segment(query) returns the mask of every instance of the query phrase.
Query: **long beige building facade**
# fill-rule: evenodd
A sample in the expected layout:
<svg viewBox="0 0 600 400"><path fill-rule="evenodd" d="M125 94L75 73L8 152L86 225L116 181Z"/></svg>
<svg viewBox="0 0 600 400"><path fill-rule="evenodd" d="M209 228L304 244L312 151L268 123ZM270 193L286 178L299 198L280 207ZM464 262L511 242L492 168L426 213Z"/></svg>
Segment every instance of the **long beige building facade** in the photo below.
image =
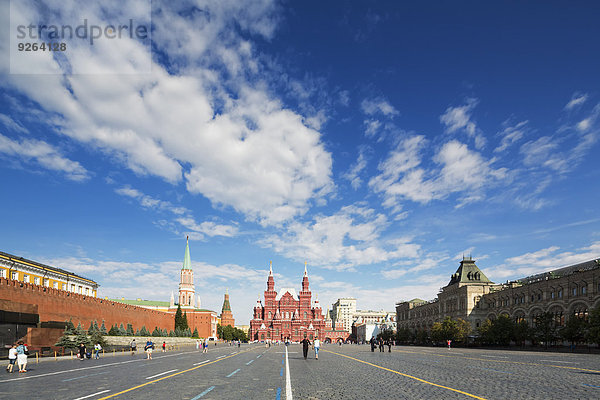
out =
<svg viewBox="0 0 600 400"><path fill-rule="evenodd" d="M461 318L469 322L473 330L477 329L485 319L494 319L503 314L507 315L516 322L524 320L532 327L535 323L535 317L548 311L554 314L556 325L563 326L570 315L586 317L590 309L600 306L600 259L593 260L501 284L496 284L489 280L477 266L474 260L469 257L462 260L458 269L452 276L448 285L442 288L436 299L428 301L416 299L396 303L397 324L398 329L407 328L414 332L421 330L429 331L435 322L441 321L447 316L457 319Z"/></svg>

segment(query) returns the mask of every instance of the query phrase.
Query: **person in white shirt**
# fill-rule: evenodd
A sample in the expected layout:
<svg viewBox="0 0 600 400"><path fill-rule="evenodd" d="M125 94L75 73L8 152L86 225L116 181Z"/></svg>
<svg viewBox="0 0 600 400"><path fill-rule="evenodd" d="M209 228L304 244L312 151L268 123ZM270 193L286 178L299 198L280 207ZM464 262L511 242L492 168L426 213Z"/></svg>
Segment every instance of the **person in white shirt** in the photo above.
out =
<svg viewBox="0 0 600 400"><path fill-rule="evenodd" d="M95 359L99 359L99 353L102 349L100 343L98 343L94 345Z"/></svg>
<svg viewBox="0 0 600 400"><path fill-rule="evenodd" d="M315 351L315 357L318 361L318 354L320 347L320 340L317 338L315 338L313 342L313 344Z"/></svg>
<svg viewBox="0 0 600 400"><path fill-rule="evenodd" d="M11 348L8 353L9 363L6 369L8 373L12 373L13 372L13 368L16 362L17 356L16 344L13 344Z"/></svg>

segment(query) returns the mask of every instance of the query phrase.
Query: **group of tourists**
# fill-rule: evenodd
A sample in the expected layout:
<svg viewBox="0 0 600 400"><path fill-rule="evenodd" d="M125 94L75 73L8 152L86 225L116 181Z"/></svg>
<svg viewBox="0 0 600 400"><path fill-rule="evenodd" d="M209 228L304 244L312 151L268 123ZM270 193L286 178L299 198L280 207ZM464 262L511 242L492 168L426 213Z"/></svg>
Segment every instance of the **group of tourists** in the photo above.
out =
<svg viewBox="0 0 600 400"><path fill-rule="evenodd" d="M17 343L12 345L9 351L9 363L6 369L8 373L12 373L15 363L17 364L19 369L19 373L23 373L27 372L26 368L27 364L27 357L29 353L27 346L22 340Z"/></svg>
<svg viewBox="0 0 600 400"><path fill-rule="evenodd" d="M155 349L155 345L150 338L148 338L144 346L144 351L146 354L146 358L151 360L153 351ZM137 352L137 344L135 339L133 339L130 344L131 354L132 356L136 354ZM164 340L161 347L162 348L162 352L166 352L166 343Z"/></svg>
<svg viewBox="0 0 600 400"><path fill-rule="evenodd" d="M370 341L371 349L373 353L378 346L380 352L385 352L385 346L389 347L388 348L388 352L391 352L392 340L390 339L385 340L382 338L378 338L372 337Z"/></svg>

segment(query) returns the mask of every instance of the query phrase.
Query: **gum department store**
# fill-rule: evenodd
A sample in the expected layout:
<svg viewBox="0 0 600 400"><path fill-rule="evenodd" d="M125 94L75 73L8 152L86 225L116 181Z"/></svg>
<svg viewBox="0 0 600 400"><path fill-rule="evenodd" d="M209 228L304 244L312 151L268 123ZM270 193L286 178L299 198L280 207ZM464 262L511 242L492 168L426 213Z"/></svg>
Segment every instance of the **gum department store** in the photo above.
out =
<svg viewBox="0 0 600 400"><path fill-rule="evenodd" d="M448 285L442 288L434 300L428 301L417 299L396 303L397 324L398 328L407 328L414 332L421 330L430 330L434 323L442 320L447 316L464 319L470 323L472 329L477 329L485 319L494 319L503 314L507 315L516 322L525 320L530 326L534 326L536 317L545 312L551 312L554 316L557 325L563 326L570 315L586 318L590 309L600 306L600 259L593 260L501 284L496 284L489 280L477 266L471 257L463 258L458 269L452 276Z"/></svg>

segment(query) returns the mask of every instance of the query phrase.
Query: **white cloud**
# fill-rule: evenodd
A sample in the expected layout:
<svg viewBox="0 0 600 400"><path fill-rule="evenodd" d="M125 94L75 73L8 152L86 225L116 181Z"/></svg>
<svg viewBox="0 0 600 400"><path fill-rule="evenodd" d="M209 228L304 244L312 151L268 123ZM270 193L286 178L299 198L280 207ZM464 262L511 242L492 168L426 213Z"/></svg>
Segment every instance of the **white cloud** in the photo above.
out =
<svg viewBox="0 0 600 400"><path fill-rule="evenodd" d="M11 86L51 113L59 116L56 120L57 131L82 143L91 151L101 151L138 174L155 176L173 184L184 182L189 192L203 195L215 205L231 207L251 219L266 224L277 224L306 212L312 201L321 201L333 189L331 155L325 148L316 129L327 117L317 112L307 118L287 108L265 88L260 75L267 73L247 40L237 36L238 27L251 34L270 38L276 26L275 3L270 1L243 3L232 1L207 1L193 13L182 4L174 4L155 10L153 40L174 71L154 62L149 74L135 74L135 65L131 58L133 43L126 40L115 41L111 46L64 53L69 63L106 64L108 59L111 63L131 64L132 75L107 74L100 80L94 75L62 75L62 66L49 59L60 75L7 75ZM31 20L37 20L34 7L30 10L24 7ZM99 7L91 7L89 11L101 20Z"/></svg>
<svg viewBox="0 0 600 400"><path fill-rule="evenodd" d="M386 279L397 279L403 277L407 275L413 275L418 272L429 270L436 267L440 265L440 263L448 259L447 257L440 258L442 259L427 258L420 260L413 266L409 268L397 269L392 269L382 270L381 273Z"/></svg>
<svg viewBox="0 0 600 400"><path fill-rule="evenodd" d="M479 153L470 151L466 145L455 140L449 142L443 145L433 158L434 162L440 167L427 170L419 167L421 163L421 157L420 153L424 148L426 141L423 136L413 136L402 141L398 145L379 166L381 173L370 180L369 185L375 192L382 193L384 197L384 206L393 208L396 212L401 210L401 201L405 199L425 204L433 200L445 199L449 194L464 192L468 195L460 199L458 206L484 198L484 188L504 179L507 171L503 168L495 169L491 167L492 162L484 159Z"/></svg>
<svg viewBox="0 0 600 400"><path fill-rule="evenodd" d="M487 276L497 280L525 278L527 276L544 272L596 259L600 257L600 241L596 241L588 246L577 249L573 251L564 251L560 252L561 248L558 246L552 246L533 252L526 253L518 256L507 258L504 263L484 270Z"/></svg>
<svg viewBox="0 0 600 400"><path fill-rule="evenodd" d="M497 134L502 137L500 145L494 149L494 152L502 152L518 141L523 138L523 137L527 131L526 127L529 121L522 121L513 126L508 126L502 131Z"/></svg>
<svg viewBox="0 0 600 400"><path fill-rule="evenodd" d="M351 183L352 188L356 190L362 185L362 180L359 175L366 168L367 164L367 160L365 154L365 148L361 148L359 152L358 158L352 166L349 171L348 171L342 176L346 179Z"/></svg>
<svg viewBox="0 0 600 400"><path fill-rule="evenodd" d="M389 260L404 258L414 258L418 256L420 246L411 242L411 238L399 238L384 240L380 238L382 232L390 224L384 214L377 213L372 209L358 205L344 206L339 212L329 216L315 216L311 222L291 222L286 226L285 233L267 236L259 243L289 258L300 261L307 260L310 264L321 266L328 269L343 270L352 269L357 266L373 264Z"/></svg>
<svg viewBox="0 0 600 400"><path fill-rule="evenodd" d="M371 99L364 99L361 103L361 110L367 115L371 116L377 114L381 114L387 117L393 117L399 114L399 113L386 99L382 98L375 98Z"/></svg>
<svg viewBox="0 0 600 400"><path fill-rule="evenodd" d="M588 98L587 94L578 93L574 93L570 101L565 105L564 109L569 111L585 103Z"/></svg>
<svg viewBox="0 0 600 400"><path fill-rule="evenodd" d="M89 179L89 173L79 162L71 160L63 156L57 148L43 141L32 139L24 139L20 141L14 140L0 134L0 154L4 154L25 162L34 162L48 170L62 172L68 179L79 182Z"/></svg>
<svg viewBox="0 0 600 400"><path fill-rule="evenodd" d="M445 125L445 133L454 133L461 130L467 133L467 135L475 140L475 145L477 149L483 148L486 142L485 137L479 133L476 123L472 120L471 113L478 103L478 100L474 98L468 98L465 105L454 107L448 107L444 113L440 117L441 123Z"/></svg>
<svg viewBox="0 0 600 400"><path fill-rule="evenodd" d="M370 137L374 137L379 130L379 129L382 125L380 121L373 119L368 119L363 122L366 128L365 131L365 136Z"/></svg>
<svg viewBox="0 0 600 400"><path fill-rule="evenodd" d="M129 186L125 186L114 190L118 194L135 199L144 208L170 212L175 215L174 223L176 222L189 231L185 232L194 240L202 240L207 236L217 236L232 237L237 235L238 231L237 226L231 225L219 224L212 221L205 221L198 224L191 214L191 211L184 207L176 206L167 201L156 199L137 190Z"/></svg>
<svg viewBox="0 0 600 400"><path fill-rule="evenodd" d="M23 127L23 125L18 122L14 121L10 116L3 114L0 113L0 122L5 125L5 127L13 131L21 133L29 133L27 129Z"/></svg>

